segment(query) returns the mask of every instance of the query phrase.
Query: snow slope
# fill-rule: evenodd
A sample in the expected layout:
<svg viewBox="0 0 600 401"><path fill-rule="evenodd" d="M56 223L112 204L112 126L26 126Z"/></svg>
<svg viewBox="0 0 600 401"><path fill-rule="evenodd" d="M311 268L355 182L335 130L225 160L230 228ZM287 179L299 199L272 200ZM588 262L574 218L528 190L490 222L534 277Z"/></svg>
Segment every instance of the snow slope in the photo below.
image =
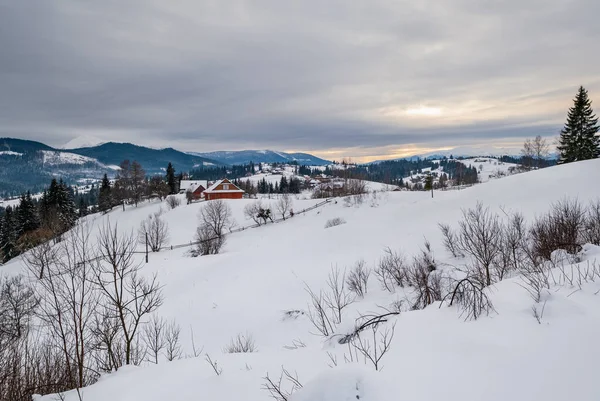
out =
<svg viewBox="0 0 600 401"><path fill-rule="evenodd" d="M182 327L182 344L186 354L191 355L191 332L198 347L218 361L224 372L218 377L202 356L145 367L129 367L104 377L96 384L82 390L84 401L119 400L161 401L166 399L244 401L270 400L269 394L261 388L266 374L277 379L282 366L296 374L305 387L294 394L290 401L405 400L531 400L560 401L571 399L590 401L600 399L596 364L600 357L600 309L599 282L586 284L580 289L554 288L548 298L541 325L531 316L532 301L516 277L494 285L492 297L497 313L472 322L465 322L454 308L431 306L422 311L404 312L387 324L397 323L390 353L383 358L384 371L376 372L363 362L344 364L347 347L320 339L304 315L286 319L285 310L306 310L308 298L304 287L323 288L331 266L349 267L362 258L372 267L387 246L404 251L409 256L417 253L425 237L430 241L438 264L460 264L443 250L437 223L457 224L462 208L473 206L480 200L493 210L519 210L530 220L567 195L585 202L600 196L600 187L589 184L600 182L600 159L534 171L484 183L461 191L436 192L433 200L427 192L397 192L381 194L374 208L368 201L357 207L345 207L343 202L333 203L286 221L230 235L222 255L190 258L184 249L152 254L143 272L157 275L164 288L165 302L158 313L176 321ZM402 292L391 294L382 290L372 275L367 296L346 309L339 334L350 328L358 314L374 312L404 297ZM171 243L181 243L192 239L201 202L164 212L171 229ZM142 218L166 206L155 202L123 211L117 209L105 216L88 216L92 231L108 219L118 222L122 230L135 229ZM238 333L250 333L256 341L257 353L225 354L222 348ZM248 224L242 213L247 200L228 201L239 225ZM600 256L600 248L587 246L583 263ZM3 268L15 274L24 268L18 258ZM348 223L325 229L326 220L340 216ZM295 200L295 211L317 202ZM307 346L290 350L292 342L300 341ZM336 358L339 366L333 366L327 351ZM67 401L78 399L72 392L66 396ZM56 396L45 396L42 400L53 400Z"/></svg>
<svg viewBox="0 0 600 401"><path fill-rule="evenodd" d="M511 163L502 162L495 158L482 157L473 158L460 160L460 162L469 167L474 167L477 169L480 182L486 182L491 179L503 177L511 174L511 167L513 171L518 165Z"/></svg>
<svg viewBox="0 0 600 401"><path fill-rule="evenodd" d="M78 164L93 163L100 164L97 160L92 158L73 153L56 151L46 151L42 151L44 164L53 166L65 164Z"/></svg>

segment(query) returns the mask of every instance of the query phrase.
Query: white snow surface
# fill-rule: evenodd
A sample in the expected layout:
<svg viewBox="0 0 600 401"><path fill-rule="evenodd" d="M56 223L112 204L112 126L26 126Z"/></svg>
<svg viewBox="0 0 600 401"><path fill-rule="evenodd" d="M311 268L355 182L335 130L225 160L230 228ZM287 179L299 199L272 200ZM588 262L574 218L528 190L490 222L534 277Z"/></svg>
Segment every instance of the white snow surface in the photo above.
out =
<svg viewBox="0 0 600 401"><path fill-rule="evenodd" d="M465 159L458 161L469 167L474 167L477 169L480 182L486 182L491 179L500 178L510 174L511 167L516 169L517 164L503 162L495 158L481 157Z"/></svg>
<svg viewBox="0 0 600 401"><path fill-rule="evenodd" d="M68 152L54 151L49 151L43 150L43 160L44 164L51 165L74 164L78 164L93 163L100 164L96 159L81 155Z"/></svg>
<svg viewBox="0 0 600 401"><path fill-rule="evenodd" d="M366 202L359 206L345 207L343 202L332 203L282 222L231 234L222 254L191 259L183 249L152 254L143 272L149 275L156 273L164 288L165 302L158 314L177 321L182 329L182 344L187 355L192 354L191 335L193 331L196 346L212 357L224 371L217 377L203 356L141 367L128 367L102 377L99 382L82 390L84 401L125 400L161 401L169 399L180 400L266 401L272 399L263 388L265 374L278 380L282 365L297 376L304 387L293 394L290 401L391 401L402 400L495 401L518 400L562 401L566 400L595 401L600 399L597 362L600 358L600 282L590 283L578 288L558 287L549 292L541 325L531 316L533 302L516 277L495 284L491 295L497 313L466 323L455 308L434 304L422 311L404 312L386 324L396 324L392 348L382 361L384 369L379 372L361 362L343 363L348 348L316 336L305 315L285 319L284 310L307 310L306 284L317 290L324 287L331 266L348 267L363 258L372 268L387 246L415 256L427 237L439 264L461 265L443 249L438 223L456 224L463 209L481 201L493 210L522 211L529 221L549 209L551 203L570 195L583 202L600 197L600 159L553 167L495 180L460 191L435 192L433 200L428 192L391 192L380 195L377 208ZM178 244L192 240L202 202L167 210L165 203L148 203L121 211L120 207L105 216L93 215L86 218L93 233L106 219L118 223L121 230L135 230L145 217L162 208L171 230L171 243ZM358 314L375 312L404 297L402 292L392 294L383 290L372 274L367 296L348 307L338 333L350 328ZM226 354L222 348L238 333L252 334L258 348L256 353ZM247 225L242 208L252 200L227 200L239 225ZM2 268L13 275L25 269L19 257ZM584 264L600 256L599 247L585 246ZM327 220L341 216L348 224L324 229ZM315 204L318 200L295 200L294 211ZM288 350L295 339L307 346ZM338 366L333 368L327 352L337 357ZM77 401L76 393L66 393L66 401ZM49 395L39 399L53 401L57 396Z"/></svg>
<svg viewBox="0 0 600 401"><path fill-rule="evenodd" d="M11 151L0 151L0 157L1 155L12 156L21 156L24 154L22 153Z"/></svg>

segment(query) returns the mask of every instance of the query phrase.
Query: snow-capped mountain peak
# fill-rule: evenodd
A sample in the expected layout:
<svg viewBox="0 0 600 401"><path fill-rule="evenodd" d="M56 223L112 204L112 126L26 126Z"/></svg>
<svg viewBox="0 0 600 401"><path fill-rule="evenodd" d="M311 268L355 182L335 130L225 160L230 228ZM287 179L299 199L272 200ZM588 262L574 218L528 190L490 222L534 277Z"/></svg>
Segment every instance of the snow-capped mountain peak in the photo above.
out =
<svg viewBox="0 0 600 401"><path fill-rule="evenodd" d="M60 148L65 149L76 149L81 148L92 147L97 146L106 142L94 136L86 135L82 135L84 136L79 136L74 138L65 144Z"/></svg>

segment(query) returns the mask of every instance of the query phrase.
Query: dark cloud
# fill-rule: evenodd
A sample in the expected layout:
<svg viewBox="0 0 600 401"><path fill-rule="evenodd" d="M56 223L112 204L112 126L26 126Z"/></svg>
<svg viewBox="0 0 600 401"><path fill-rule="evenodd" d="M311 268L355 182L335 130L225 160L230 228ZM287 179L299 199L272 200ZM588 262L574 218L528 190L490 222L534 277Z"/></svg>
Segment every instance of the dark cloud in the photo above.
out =
<svg viewBox="0 0 600 401"><path fill-rule="evenodd" d="M538 133L555 135L579 83L589 87L592 98L600 92L599 53L595 51L600 35L600 26L594 19L600 12L600 3L595 0L524 1L428 0L416 2L387 0L348 2L343 0L283 2L278 0L224 1L205 0L168 2L158 0L83 2L0 2L0 134L43 140L56 146L78 135L93 135L106 140L130 141L155 146L171 146L193 150L237 149L249 147L322 151L334 148L380 148L413 144L428 147L513 140ZM407 109L438 108L438 113L406 115Z"/></svg>

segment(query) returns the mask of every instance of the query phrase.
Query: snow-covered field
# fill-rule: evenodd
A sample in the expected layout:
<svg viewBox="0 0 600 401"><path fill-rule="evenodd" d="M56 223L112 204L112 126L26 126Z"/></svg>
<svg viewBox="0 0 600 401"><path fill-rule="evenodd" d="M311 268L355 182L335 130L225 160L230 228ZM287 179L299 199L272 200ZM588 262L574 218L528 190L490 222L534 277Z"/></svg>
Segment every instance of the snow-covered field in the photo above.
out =
<svg viewBox="0 0 600 401"><path fill-rule="evenodd" d="M477 169L480 182L486 182L491 179L500 178L511 174L511 170L515 169L518 165L510 163L505 163L495 158L477 157L479 158L464 159L459 161L469 167L474 167Z"/></svg>
<svg viewBox="0 0 600 401"><path fill-rule="evenodd" d="M165 302L157 313L181 325L184 354L192 354L192 334L197 348L203 347L202 356L141 367L128 367L102 377L100 381L82 391L84 401L125 400L161 401L169 399L182 400L265 401L271 398L263 388L265 375L278 379L283 365L305 386L293 394L290 401L498 400L589 401L600 399L597 362L600 358L600 282L553 288L547 297L540 325L531 314L533 302L517 277L495 284L491 296L496 313L466 323L454 307L440 307L438 302L420 311L405 311L391 318L386 327L396 326L390 351L382 359L383 370L377 372L361 358L345 364L349 347L317 336L305 314L309 300L306 285L317 291L325 286L331 267L350 268L361 259L371 268L382 257L385 246L402 251L409 257L418 253L425 239L429 240L437 263L451 269L464 263L451 257L443 247L438 223L457 224L463 208L473 207L479 200L494 211L521 211L529 221L549 209L551 202L570 196L585 203L600 196L600 159L529 172L491 181L460 191L436 192L433 200L428 192L391 192L379 195L377 201L349 207L343 202L335 202L285 221L229 235L222 254L191 258L185 248L150 255L150 262L142 269L147 276L156 273L164 289ZM108 219L125 231L135 230L143 218L163 207L170 229L171 243L178 244L192 240L202 202L167 211L165 203L152 203L86 218L93 233ZM346 308L336 334L346 333L360 314L376 313L405 298L405 292L391 293L383 290L372 274L366 296ZM222 349L239 333L253 336L257 350L253 353L227 354ZM249 225L242 210L250 200L228 200L238 225ZM16 259L1 268L12 275L24 270L21 259ZM584 264L600 256L600 247L587 246L583 255ZM207 353L223 370L218 377L204 358ZM294 200L296 211L315 204L318 200ZM342 217L347 223L325 229L327 220ZM77 400L76 393L68 393L67 401ZM290 318L285 311L301 311ZM54 400L56 396L45 396L42 400Z"/></svg>

